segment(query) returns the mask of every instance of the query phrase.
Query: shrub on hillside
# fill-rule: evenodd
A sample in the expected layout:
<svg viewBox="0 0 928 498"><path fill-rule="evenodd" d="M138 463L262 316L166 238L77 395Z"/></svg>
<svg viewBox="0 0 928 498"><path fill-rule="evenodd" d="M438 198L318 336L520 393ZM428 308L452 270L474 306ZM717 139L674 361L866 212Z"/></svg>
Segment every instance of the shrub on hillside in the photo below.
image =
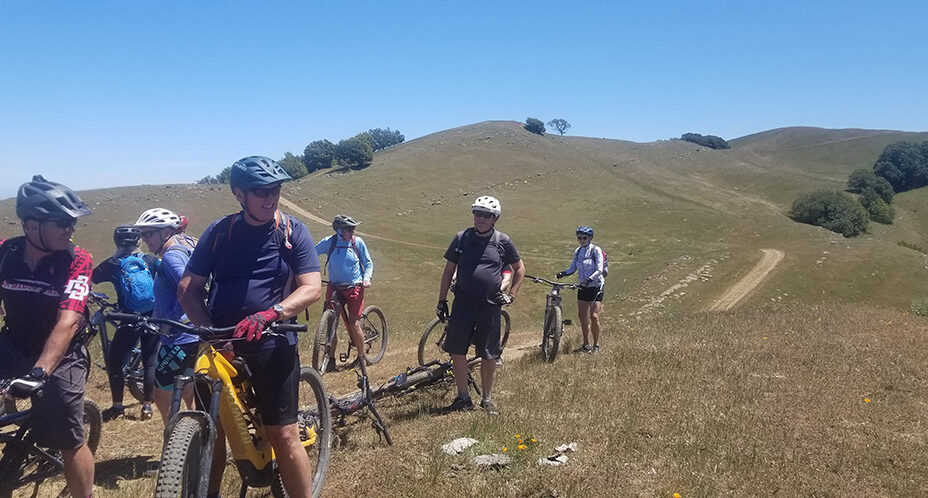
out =
<svg viewBox="0 0 928 498"><path fill-rule="evenodd" d="M374 152L402 143L405 139L404 135L397 130L392 130L388 127L385 129L377 128L369 130L368 132L372 140L372 147Z"/></svg>
<svg viewBox="0 0 928 498"><path fill-rule="evenodd" d="M527 131L544 136L545 130L546 132L544 123L540 119L530 117L526 119L526 123L524 127Z"/></svg>
<svg viewBox="0 0 928 498"><path fill-rule="evenodd" d="M876 175L886 179L897 193L928 185L928 140L920 143L902 141L888 145L881 154L873 166L873 170Z"/></svg>
<svg viewBox="0 0 928 498"><path fill-rule="evenodd" d="M801 195L793 203L790 216L795 221L819 226L841 234L846 237L852 237L865 232L869 224L869 216L865 208L851 195L844 192L837 192L821 190Z"/></svg>
<svg viewBox="0 0 928 498"><path fill-rule="evenodd" d="M681 140L718 150L723 149L730 149L728 142L718 136L710 135L703 136L703 135L695 133L685 133L681 136Z"/></svg>
<svg viewBox="0 0 928 498"><path fill-rule="evenodd" d="M892 185L884 178L876 175L873 171L865 168L861 168L854 171L850 174L847 186L848 191L862 195L866 195L872 192L880 197L885 203L890 204L892 203L894 192Z"/></svg>
<svg viewBox="0 0 928 498"><path fill-rule="evenodd" d="M300 157L296 156L289 152L286 152L284 157L279 160L278 162L283 169L293 178L300 178L308 174L308 171Z"/></svg>
<svg viewBox="0 0 928 498"><path fill-rule="evenodd" d="M550 120L547 124L549 128L550 127L554 129L562 136L565 134L566 130L572 126L565 120L560 118Z"/></svg>
<svg viewBox="0 0 928 498"><path fill-rule="evenodd" d="M860 202L869 214L871 220L883 224L892 224L894 216L894 208L883 200L880 196L873 192L868 192L867 194L860 196Z"/></svg>
<svg viewBox="0 0 928 498"><path fill-rule="evenodd" d="M335 144L326 139L313 141L304 148L303 161L308 172L312 172L320 169L331 168L335 159Z"/></svg>
<svg viewBox="0 0 928 498"><path fill-rule="evenodd" d="M372 140L369 133L363 132L349 139L340 141L335 148L335 157L338 162L348 168L362 169L368 166L372 163L373 151Z"/></svg>

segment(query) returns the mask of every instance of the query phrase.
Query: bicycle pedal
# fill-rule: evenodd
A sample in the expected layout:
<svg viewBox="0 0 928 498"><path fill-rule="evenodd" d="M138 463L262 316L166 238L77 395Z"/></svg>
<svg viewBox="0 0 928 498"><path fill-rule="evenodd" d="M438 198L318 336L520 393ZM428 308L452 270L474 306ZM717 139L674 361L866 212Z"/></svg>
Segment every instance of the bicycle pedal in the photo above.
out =
<svg viewBox="0 0 928 498"><path fill-rule="evenodd" d="M567 326L572 325L572 320L570 319L564 319L562 322L562 324Z"/></svg>

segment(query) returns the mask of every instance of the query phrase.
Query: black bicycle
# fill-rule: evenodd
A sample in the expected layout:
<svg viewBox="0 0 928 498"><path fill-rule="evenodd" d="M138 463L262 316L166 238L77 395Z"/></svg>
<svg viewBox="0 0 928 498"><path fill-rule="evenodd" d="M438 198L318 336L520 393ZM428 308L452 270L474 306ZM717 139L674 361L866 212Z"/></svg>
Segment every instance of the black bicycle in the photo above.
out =
<svg viewBox="0 0 928 498"><path fill-rule="evenodd" d="M226 348L236 327L217 328L196 326L175 321L128 314L110 313L107 318L132 322L156 329L162 324L200 337L201 341L193 377L181 375L175 378L170 416L166 428L160 468L156 481L155 496L161 498L181 496L202 498L206 495L218 423L222 423L234 462L242 481L241 496L245 497L248 487L270 487L273 497L288 497L277 470L274 454L268 443L260 410L255 399L250 370L243 359L235 356ZM325 481L331 455L331 422L325 389L320 376L310 368L303 367L300 374L297 423L302 445L306 450L313 466L312 495L319 496ZM191 381L196 387L196 410L180 410L182 392ZM264 335L275 335L285 332L306 330L306 325L272 323Z"/></svg>
<svg viewBox="0 0 928 498"><path fill-rule="evenodd" d="M90 334L99 334L104 364L97 364L98 367L107 370L111 340L107 326L107 311L118 311L118 306L110 301L106 294L91 291L89 298L89 306L93 310L88 327L92 329ZM122 367L123 377L127 388L131 396L139 402L144 402L144 371L139 344L137 343L126 357ZM114 320L109 321L114 327L118 325Z"/></svg>
<svg viewBox="0 0 928 498"><path fill-rule="evenodd" d="M555 282L538 276L525 275L525 277L533 282L551 285L551 289L546 296L546 301L543 324L543 333L541 347L542 358L547 362L553 362L556 357L565 325L571 325L571 320L564 320L562 316L562 300L559 293L563 288L575 289L579 286L575 284Z"/></svg>
<svg viewBox="0 0 928 498"><path fill-rule="evenodd" d="M332 293L331 301L324 303L324 311L320 319L313 346L312 365L320 374L324 374L336 366L329 363L334 359L344 364L350 359L354 345L349 336L342 344L347 344L344 353L340 353L336 356L333 344L337 343L338 326L340 313L344 318L347 326L347 315L344 311L344 303L339 291L356 286L354 284L339 284L336 291ZM387 343L387 324L383 312L379 307L371 305L366 307L361 314L360 323L365 349L364 353L370 365L376 363L383 358ZM323 281L326 285L336 285L329 282Z"/></svg>
<svg viewBox="0 0 928 498"><path fill-rule="evenodd" d="M425 365L433 361L443 361L448 359L451 355L444 351L443 346L447 333L447 321L443 322L436 316L427 326L420 339L417 351L417 358L419 365ZM502 308L500 322L500 345L501 349L505 348L511 331L511 321L508 312ZM442 324L441 328L438 324Z"/></svg>
<svg viewBox="0 0 928 498"><path fill-rule="evenodd" d="M453 378L452 360L443 361L434 360L413 368L408 368L403 372L391 378L375 389L371 388L366 369L362 364L355 372L357 374L359 391L339 398L330 395L329 403L334 426L343 427L347 425L347 417L366 409L371 420L372 427L389 445L393 444L389 431L376 406L376 400L388 395L401 396ZM470 372L480 361L479 357L468 361L468 382L478 395L482 392Z"/></svg>
<svg viewBox="0 0 928 498"><path fill-rule="evenodd" d="M3 445L2 454L0 458L0 497L11 497L14 490L29 484L34 484L33 496L37 495L39 485L45 480L62 474L64 470L63 458L60 451L39 446L34 442L35 436L32 423L32 407L17 411L14 403L6 403L0 419L0 441ZM85 439L90 450L95 453L100 440L102 421L100 410L92 400L84 398L83 417ZM4 390L14 379L0 380L0 390ZM36 395L42 395L40 390Z"/></svg>

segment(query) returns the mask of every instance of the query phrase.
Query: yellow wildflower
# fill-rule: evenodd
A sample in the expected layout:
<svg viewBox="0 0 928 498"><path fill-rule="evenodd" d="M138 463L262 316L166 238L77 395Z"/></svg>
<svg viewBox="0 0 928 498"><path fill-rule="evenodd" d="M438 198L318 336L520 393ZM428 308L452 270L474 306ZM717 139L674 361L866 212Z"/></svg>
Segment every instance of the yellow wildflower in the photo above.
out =
<svg viewBox="0 0 928 498"><path fill-rule="evenodd" d="M681 498L681 497L680 493L673 493L673 497L676 498Z"/></svg>
<svg viewBox="0 0 928 498"><path fill-rule="evenodd" d="M519 444L517 448L520 450L524 450L528 447L527 446L523 444Z"/></svg>
<svg viewBox="0 0 928 498"><path fill-rule="evenodd" d="M505 452L509 451L508 450L508 448L504 447L503 447L502 451Z"/></svg>
<svg viewBox="0 0 928 498"><path fill-rule="evenodd" d="M869 398L864 398L864 402L866 403L870 403L871 401L871 399Z"/></svg>
<svg viewBox="0 0 928 498"><path fill-rule="evenodd" d="M537 443L537 440L534 438L532 438L531 441L533 443Z"/></svg>
<svg viewBox="0 0 928 498"><path fill-rule="evenodd" d="M518 439L521 438L520 434L516 434L515 437L516 438Z"/></svg>

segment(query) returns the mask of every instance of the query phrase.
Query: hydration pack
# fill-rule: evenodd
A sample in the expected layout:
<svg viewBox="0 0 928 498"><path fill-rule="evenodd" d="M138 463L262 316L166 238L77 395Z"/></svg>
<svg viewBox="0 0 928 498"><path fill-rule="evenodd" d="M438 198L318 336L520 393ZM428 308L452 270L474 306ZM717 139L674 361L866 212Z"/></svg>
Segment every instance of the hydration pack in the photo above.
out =
<svg viewBox="0 0 928 498"><path fill-rule="evenodd" d="M603 271L602 273L603 277L607 277L609 272L608 265L608 257L605 251L600 247L600 252L602 253L603 263Z"/></svg>
<svg viewBox="0 0 928 498"><path fill-rule="evenodd" d="M154 281L152 273L145 261L140 254L135 253L127 256L120 260L120 272L117 282L118 292L121 297L125 311L136 313L150 313L154 307L154 293L153 289Z"/></svg>

